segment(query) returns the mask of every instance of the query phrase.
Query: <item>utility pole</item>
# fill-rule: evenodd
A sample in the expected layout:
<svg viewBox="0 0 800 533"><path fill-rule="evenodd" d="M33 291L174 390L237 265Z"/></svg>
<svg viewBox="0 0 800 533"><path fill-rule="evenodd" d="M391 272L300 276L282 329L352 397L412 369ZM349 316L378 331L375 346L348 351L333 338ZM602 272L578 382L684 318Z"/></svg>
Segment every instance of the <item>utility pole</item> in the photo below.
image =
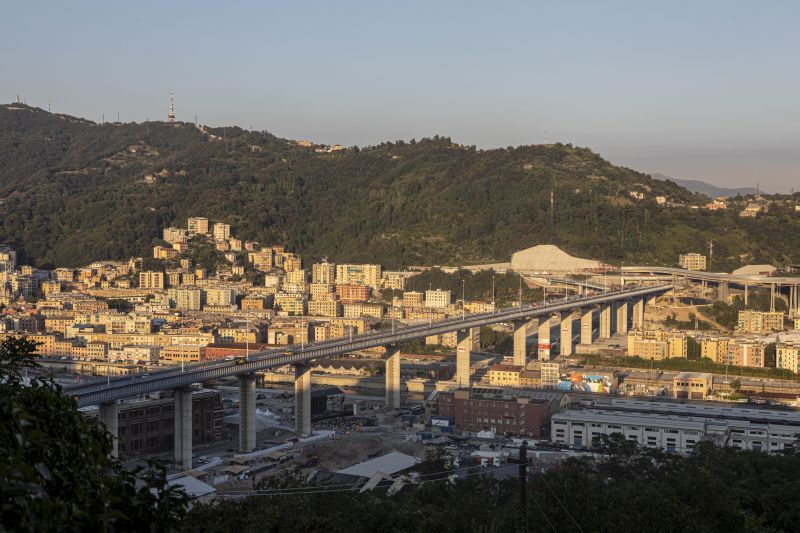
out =
<svg viewBox="0 0 800 533"><path fill-rule="evenodd" d="M518 474L520 486L520 500L523 523L526 531L528 522L527 517L527 510L526 499L527 492L526 488L527 468L528 461L527 458L527 441L523 441L520 447L519 454L519 465Z"/></svg>

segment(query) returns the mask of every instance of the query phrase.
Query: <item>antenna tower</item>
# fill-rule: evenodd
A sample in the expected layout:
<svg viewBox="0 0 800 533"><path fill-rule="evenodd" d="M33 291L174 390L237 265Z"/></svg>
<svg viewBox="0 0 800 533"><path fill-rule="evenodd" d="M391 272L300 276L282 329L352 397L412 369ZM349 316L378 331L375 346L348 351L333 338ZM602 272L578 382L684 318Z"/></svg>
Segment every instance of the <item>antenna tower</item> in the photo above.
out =
<svg viewBox="0 0 800 533"><path fill-rule="evenodd" d="M172 92L170 94L169 105L168 120L171 124L175 122L174 106L174 96Z"/></svg>
<svg viewBox="0 0 800 533"><path fill-rule="evenodd" d="M547 129L545 129L544 136L544 143L545 145L549 145L550 143L549 135Z"/></svg>
<svg viewBox="0 0 800 533"><path fill-rule="evenodd" d="M713 241L709 241L709 258L713 257L713 250L714 244L713 246Z"/></svg>

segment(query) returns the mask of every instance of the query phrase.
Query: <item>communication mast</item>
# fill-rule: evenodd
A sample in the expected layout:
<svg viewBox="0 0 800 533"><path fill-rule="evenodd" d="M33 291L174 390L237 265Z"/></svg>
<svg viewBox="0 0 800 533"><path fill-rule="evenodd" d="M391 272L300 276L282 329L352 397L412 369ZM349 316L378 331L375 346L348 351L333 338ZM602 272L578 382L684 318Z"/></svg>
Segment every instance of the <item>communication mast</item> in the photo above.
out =
<svg viewBox="0 0 800 533"><path fill-rule="evenodd" d="M713 250L714 244L713 246L713 241L710 240L708 244L709 244L709 258L713 257Z"/></svg>
<svg viewBox="0 0 800 533"><path fill-rule="evenodd" d="M171 124L175 122L174 106L174 96L172 92L170 94L169 105L168 120Z"/></svg>

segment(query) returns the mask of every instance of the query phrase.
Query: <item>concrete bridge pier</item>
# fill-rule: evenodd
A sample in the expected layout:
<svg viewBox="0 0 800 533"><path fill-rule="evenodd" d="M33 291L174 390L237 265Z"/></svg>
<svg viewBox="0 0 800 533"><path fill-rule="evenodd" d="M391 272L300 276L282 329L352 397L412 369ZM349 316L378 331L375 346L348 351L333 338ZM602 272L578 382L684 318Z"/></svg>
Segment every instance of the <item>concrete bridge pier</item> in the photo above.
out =
<svg viewBox="0 0 800 533"><path fill-rule="evenodd" d="M252 452L256 446L256 378L254 374L247 374L238 376L239 384L239 450L242 452Z"/></svg>
<svg viewBox="0 0 800 533"><path fill-rule="evenodd" d="M295 365L295 430L299 437L310 437L312 433L311 416L311 365L304 363L299 363Z"/></svg>
<svg viewBox="0 0 800 533"><path fill-rule="evenodd" d="M193 420L192 389L188 388L182 388L174 391L175 408L174 417L174 461L177 466L188 471L193 468L192 445L193 429L192 424Z"/></svg>
<svg viewBox="0 0 800 533"><path fill-rule="evenodd" d="M601 304L599 315L600 321L599 334L599 338L606 339L611 337L611 304Z"/></svg>
<svg viewBox="0 0 800 533"><path fill-rule="evenodd" d="M633 329L643 330L644 324L644 299L640 297L634 300L633 305Z"/></svg>
<svg viewBox="0 0 800 533"><path fill-rule="evenodd" d="M395 344L386 346L385 373L385 388L386 408L396 410L400 408L401 402L401 381L400 377L401 353L399 345Z"/></svg>
<svg viewBox="0 0 800 533"><path fill-rule="evenodd" d="M118 445L119 437L119 427L118 423L119 405L119 401L112 401L114 402L102 403L99 406L99 410L98 421L105 426L106 431L112 436L112 447L111 456L115 458L119 457Z"/></svg>
<svg viewBox="0 0 800 533"><path fill-rule="evenodd" d="M618 334L626 334L628 330L628 305L626 301L622 301L617 303L616 310L616 327L615 332Z"/></svg>
<svg viewBox="0 0 800 533"><path fill-rule="evenodd" d="M575 317L574 311L570 311L563 314L561 318L560 331L560 355L565 356L573 355L573 324Z"/></svg>
<svg viewBox="0 0 800 533"><path fill-rule="evenodd" d="M469 387L470 383L470 369L471 357L472 339L471 330L467 329L465 330L457 330L456 335L457 346L456 357L456 380L460 387Z"/></svg>
<svg viewBox="0 0 800 533"><path fill-rule="evenodd" d="M585 345L591 345L592 343L593 320L594 310L593 308L581 308L581 321L580 344Z"/></svg>
<svg viewBox="0 0 800 533"><path fill-rule="evenodd" d="M531 320L525 319L521 319L512 321L513 333L513 355L514 365L525 367L527 363L527 343L528 327L538 327L538 320L536 319Z"/></svg>
<svg viewBox="0 0 800 533"><path fill-rule="evenodd" d="M546 361L550 359L551 353L551 337L552 317L545 317L540 322L538 326L537 339L537 359Z"/></svg>

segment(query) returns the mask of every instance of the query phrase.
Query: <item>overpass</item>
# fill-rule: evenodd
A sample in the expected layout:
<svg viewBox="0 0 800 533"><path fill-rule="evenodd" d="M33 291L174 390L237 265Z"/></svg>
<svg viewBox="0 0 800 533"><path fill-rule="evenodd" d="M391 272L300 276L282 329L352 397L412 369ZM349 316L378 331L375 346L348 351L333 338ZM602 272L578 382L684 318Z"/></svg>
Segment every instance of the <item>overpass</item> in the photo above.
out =
<svg viewBox="0 0 800 533"><path fill-rule="evenodd" d="M740 275L688 270L680 268L652 266L627 266L622 268L623 273L649 274L671 277L673 281L678 278L699 282L705 288L708 283L716 284L721 299L726 299L729 285L737 285L744 289L745 302L747 306L750 286L769 288L771 293L771 310L775 310L775 303L776 295L781 293L784 288L788 289L787 296L790 317L800 316L800 293L798 289L800 285L800 277L752 275Z"/></svg>
<svg viewBox="0 0 800 533"><path fill-rule="evenodd" d="M119 400L172 389L175 397L175 462L188 469L192 467L192 384L230 377L239 378L240 402L240 451L251 452L256 446L255 421L256 404L255 373L275 367L293 365L295 370L295 429L302 436L311 435L311 361L318 359L381 346L386 347L386 403L388 408L400 408L400 345L405 342L456 331L456 374L454 380L459 387L469 387L472 332L480 327L504 322L513 324L514 365L526 366L527 360L527 337L530 331L538 331L538 358L544 360L550 358L550 333L555 326L560 332L560 353L567 356L573 354L573 332L575 321L580 324L580 345L591 345L594 337L593 322L596 314L599 319L598 337L609 338L613 332L626 333L630 323L634 328L643 326L645 304L653 303L656 296L673 289L672 283L594 294L543 304L516 307L492 312L473 314L405 327L374 331L359 335L282 349L273 349L255 352L245 360L199 363L131 377L116 378L105 383L94 382L65 389L65 394L75 397L80 408L99 404L99 419L115 439L114 454L117 450Z"/></svg>

